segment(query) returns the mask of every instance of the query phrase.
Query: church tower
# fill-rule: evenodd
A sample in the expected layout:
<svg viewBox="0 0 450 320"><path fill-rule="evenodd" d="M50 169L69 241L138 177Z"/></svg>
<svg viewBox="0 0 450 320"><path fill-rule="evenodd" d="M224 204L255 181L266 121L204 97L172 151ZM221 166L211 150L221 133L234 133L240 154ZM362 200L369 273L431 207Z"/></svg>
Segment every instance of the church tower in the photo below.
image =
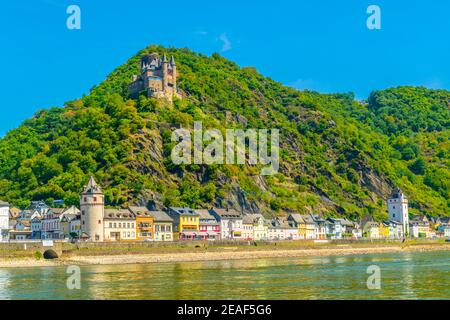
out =
<svg viewBox="0 0 450 320"><path fill-rule="evenodd" d="M409 235L409 225L408 204L408 200L399 187L391 195L387 203L388 207L389 221L395 221L399 223L403 226L403 232L404 236Z"/></svg>
<svg viewBox="0 0 450 320"><path fill-rule="evenodd" d="M81 221L81 232L87 234L90 241L100 242L104 241L104 195L100 187L96 182L92 176L86 186L85 186L80 199Z"/></svg>

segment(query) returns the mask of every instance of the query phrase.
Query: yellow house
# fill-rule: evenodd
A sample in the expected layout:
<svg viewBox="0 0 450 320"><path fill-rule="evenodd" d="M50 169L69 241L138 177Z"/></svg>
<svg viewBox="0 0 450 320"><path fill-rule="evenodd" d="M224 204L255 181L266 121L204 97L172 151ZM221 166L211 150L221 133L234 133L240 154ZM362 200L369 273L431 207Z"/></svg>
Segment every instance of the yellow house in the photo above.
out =
<svg viewBox="0 0 450 320"><path fill-rule="evenodd" d="M379 238L389 238L390 236L390 228L388 223L383 222L381 223L380 223L378 228Z"/></svg>
<svg viewBox="0 0 450 320"><path fill-rule="evenodd" d="M304 222L305 226L305 239L315 239L315 223L313 219L310 214L306 214L301 216Z"/></svg>
<svg viewBox="0 0 450 320"><path fill-rule="evenodd" d="M307 239L307 234L310 235L311 230L310 227L307 233L307 224L301 215L297 213L291 213L293 214L289 214L287 220L295 223L293 224L297 227L298 231L298 239ZM314 232L314 227L312 230L313 234Z"/></svg>
<svg viewBox="0 0 450 320"><path fill-rule="evenodd" d="M363 236L369 238L373 239L377 239L380 238L380 232L379 225L377 222L373 221L369 221L364 225L363 230Z"/></svg>
<svg viewBox="0 0 450 320"><path fill-rule="evenodd" d="M168 210L168 214L174 221L174 239L187 240L192 240L199 239L200 219L200 215L192 209L188 208L170 207Z"/></svg>

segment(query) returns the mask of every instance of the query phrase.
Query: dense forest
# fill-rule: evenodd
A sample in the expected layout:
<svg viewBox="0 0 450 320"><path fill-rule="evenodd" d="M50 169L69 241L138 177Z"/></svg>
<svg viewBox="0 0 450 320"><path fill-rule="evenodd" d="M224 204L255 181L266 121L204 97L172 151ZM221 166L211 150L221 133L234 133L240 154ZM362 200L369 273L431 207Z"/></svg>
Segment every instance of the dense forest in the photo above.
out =
<svg viewBox="0 0 450 320"><path fill-rule="evenodd" d="M387 216L385 201L395 186L400 186L409 197L412 214L448 215L450 204L449 136L450 92L419 87L402 87L373 92L366 101L357 101L352 94L324 94L293 89L261 75L252 67L241 67L217 54L206 56L184 49L151 46L143 50L112 72L104 82L93 88L89 94L62 107L41 110L0 140L0 199L25 208L30 201L64 199L66 204L78 204L80 191L90 175L94 175L105 191L107 204L111 206L138 204L159 207L171 205L205 207L215 206L242 208L249 211L261 211L269 217L289 211L314 212L330 216L344 216L355 218L370 215L379 220ZM280 171L274 176L259 176L260 167L247 165L174 165L170 160L172 130L180 127L193 128L193 121L203 121L203 126L223 131L227 128L278 128L280 132ZM178 81L183 97L172 104L142 96L136 100L129 99L127 88L133 74L139 74L139 62L142 55L155 52L175 56L179 72Z"/></svg>

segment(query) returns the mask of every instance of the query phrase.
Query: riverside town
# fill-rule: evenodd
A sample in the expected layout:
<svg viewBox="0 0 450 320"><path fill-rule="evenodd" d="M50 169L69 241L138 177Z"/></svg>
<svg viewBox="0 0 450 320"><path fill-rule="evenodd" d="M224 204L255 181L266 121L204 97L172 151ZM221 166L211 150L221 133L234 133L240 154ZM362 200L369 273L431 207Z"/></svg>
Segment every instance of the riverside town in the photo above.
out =
<svg viewBox="0 0 450 320"><path fill-rule="evenodd" d="M385 221L364 220L354 221L344 218L324 217L316 213L302 214L294 212L268 219L260 213L248 213L229 208L204 208L170 207L158 211L139 206L131 206L123 208L109 208L105 206L104 195L100 186L92 176L80 194L80 207L72 206L66 208L62 205L52 208L42 201L32 201L29 208L22 210L11 206L6 202L0 200L0 242L17 242L35 240L85 241L94 242L194 241L202 240L210 241L223 240L246 241L315 240L342 239L395 239L418 238L450 238L450 222L448 217L408 216L408 198L398 187L387 201L389 219Z"/></svg>

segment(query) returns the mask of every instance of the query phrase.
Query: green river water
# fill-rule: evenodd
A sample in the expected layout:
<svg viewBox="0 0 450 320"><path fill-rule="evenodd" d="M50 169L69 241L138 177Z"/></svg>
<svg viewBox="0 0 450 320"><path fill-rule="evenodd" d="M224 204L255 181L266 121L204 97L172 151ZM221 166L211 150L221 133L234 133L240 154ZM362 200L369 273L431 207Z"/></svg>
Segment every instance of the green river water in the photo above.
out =
<svg viewBox="0 0 450 320"><path fill-rule="evenodd" d="M391 299L450 299L450 252L439 251L420 253L400 253L318 257L287 258L202 262L191 262L137 265L81 266L81 289L69 290L66 283L69 276L66 267L55 267L0 269L0 299L191 299ZM368 290L366 283L367 279L370 275L365 272L370 265L379 266L381 273L381 290Z"/></svg>

